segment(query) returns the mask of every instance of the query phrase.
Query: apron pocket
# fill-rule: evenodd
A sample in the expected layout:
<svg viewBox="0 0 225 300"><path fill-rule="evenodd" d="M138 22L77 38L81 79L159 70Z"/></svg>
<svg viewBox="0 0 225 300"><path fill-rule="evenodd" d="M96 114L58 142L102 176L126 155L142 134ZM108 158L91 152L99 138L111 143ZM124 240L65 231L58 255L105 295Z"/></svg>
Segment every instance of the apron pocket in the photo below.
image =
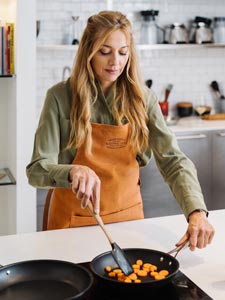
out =
<svg viewBox="0 0 225 300"><path fill-rule="evenodd" d="M143 211L143 207L142 203L138 203L138 204L118 212L116 212L102 216L101 217L103 221L105 224L110 223L120 222L134 220L139 219L143 219L144 217ZM97 223L95 219L91 216L87 216L73 215L71 218L70 227L77 227L93 225L97 225Z"/></svg>
<svg viewBox="0 0 225 300"><path fill-rule="evenodd" d="M91 216L81 216L73 215L72 217L71 215L70 225L71 229L73 227L77 227L93 225L97 225L97 223L95 219Z"/></svg>

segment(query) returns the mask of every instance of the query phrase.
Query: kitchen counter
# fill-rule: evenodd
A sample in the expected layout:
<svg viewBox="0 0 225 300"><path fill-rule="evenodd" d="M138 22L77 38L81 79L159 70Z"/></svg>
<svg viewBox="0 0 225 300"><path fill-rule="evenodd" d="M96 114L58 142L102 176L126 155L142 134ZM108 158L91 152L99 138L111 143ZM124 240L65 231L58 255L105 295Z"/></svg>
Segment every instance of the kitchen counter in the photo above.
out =
<svg viewBox="0 0 225 300"><path fill-rule="evenodd" d="M168 127L174 132L177 133L181 132L200 131L206 130L204 131L217 130L225 130L225 120L203 120L199 117L196 117L192 116L190 117L185 117L178 119L177 123L174 125Z"/></svg>
<svg viewBox="0 0 225 300"><path fill-rule="evenodd" d="M5 265L19 261L37 259L58 259L78 263L87 261L91 261L94 257L103 252L111 250L110 245L98 225L88 227L39 232L5 236L0 236L0 264ZM210 221L216 229L216 234L214 238L213 243L206 248L192 252L186 249L179 253L177 258L180 263L180 270L215 300L223 300L225 293L225 261L224 250L225 246L224 231L225 210L218 210L216 211L211 211L209 215ZM155 249L166 252L174 248L174 244L178 241L185 232L187 224L183 215L175 215L166 217L152 218L140 220L106 225L108 230L117 243L123 248L146 248Z"/></svg>

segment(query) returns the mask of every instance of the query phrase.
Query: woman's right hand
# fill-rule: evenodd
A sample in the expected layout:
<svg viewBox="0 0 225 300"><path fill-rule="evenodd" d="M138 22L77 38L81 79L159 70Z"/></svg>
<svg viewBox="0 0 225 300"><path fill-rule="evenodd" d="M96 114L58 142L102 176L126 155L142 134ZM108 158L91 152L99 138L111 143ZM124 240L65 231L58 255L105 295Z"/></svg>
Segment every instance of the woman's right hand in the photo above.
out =
<svg viewBox="0 0 225 300"><path fill-rule="evenodd" d="M72 191L76 194L77 198L81 200L81 205L82 209L87 207L88 201L91 201L93 205L94 211L97 215L99 213L100 209L100 185L101 183L99 178L95 172L93 170L86 166L78 165L74 165L71 169L69 174L71 182L72 187Z"/></svg>

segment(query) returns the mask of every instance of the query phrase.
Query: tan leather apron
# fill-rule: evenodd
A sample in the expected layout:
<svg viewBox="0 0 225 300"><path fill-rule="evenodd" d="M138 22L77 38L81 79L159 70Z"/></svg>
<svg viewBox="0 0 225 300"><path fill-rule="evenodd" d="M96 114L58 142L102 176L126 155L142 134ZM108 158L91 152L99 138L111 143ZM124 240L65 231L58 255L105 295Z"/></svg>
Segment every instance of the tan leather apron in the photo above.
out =
<svg viewBox="0 0 225 300"><path fill-rule="evenodd" d="M78 150L72 164L84 165L90 167L99 177L101 181L100 201L100 214L104 222L108 223L140 219L144 217L139 181L139 166L136 159L136 155L128 141L129 131L129 124L118 126L92 123L92 155L88 154L84 143ZM55 188L52 197L47 229L49 230L56 229L92 225L97 223L87 210L80 207L81 203L71 189L59 188Z"/></svg>

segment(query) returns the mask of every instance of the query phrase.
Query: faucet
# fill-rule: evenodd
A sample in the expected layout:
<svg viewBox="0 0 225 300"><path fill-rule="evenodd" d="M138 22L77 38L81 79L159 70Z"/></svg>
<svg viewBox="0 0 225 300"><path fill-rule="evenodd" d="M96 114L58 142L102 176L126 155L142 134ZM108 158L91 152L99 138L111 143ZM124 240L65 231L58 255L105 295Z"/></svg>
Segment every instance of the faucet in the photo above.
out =
<svg viewBox="0 0 225 300"><path fill-rule="evenodd" d="M63 68L62 79L64 81L69 77L71 72L71 68L68 66L66 66Z"/></svg>

